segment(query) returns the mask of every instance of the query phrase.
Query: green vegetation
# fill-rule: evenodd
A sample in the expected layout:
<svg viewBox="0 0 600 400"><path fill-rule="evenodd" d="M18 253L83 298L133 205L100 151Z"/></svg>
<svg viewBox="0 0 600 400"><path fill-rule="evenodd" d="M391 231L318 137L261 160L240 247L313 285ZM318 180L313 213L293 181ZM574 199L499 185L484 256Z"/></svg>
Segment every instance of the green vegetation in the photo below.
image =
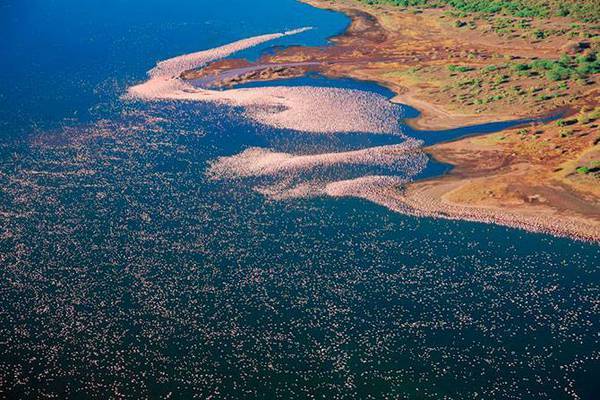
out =
<svg viewBox="0 0 600 400"><path fill-rule="evenodd" d="M600 120L600 107L595 107L594 109L584 108L582 109L576 119L576 121L580 124L584 125L596 122L596 121Z"/></svg>
<svg viewBox="0 0 600 400"><path fill-rule="evenodd" d="M445 67L450 73L446 81L440 81L440 93L448 97L450 102L464 107L474 106L473 112L479 113L498 107L498 104L521 104L528 107L534 107L539 111L568 104L587 86L593 83L600 72L600 63L595 51L590 50L577 56L563 55L557 59L527 59L519 58L501 63L481 66L457 64L452 64ZM428 68L412 68L407 71L412 73L413 81L432 79L438 67ZM567 127L580 121L584 123L597 120L599 115L585 113L577 117L557 122L560 127ZM562 137L570 136L571 132L564 130Z"/></svg>
<svg viewBox="0 0 600 400"><path fill-rule="evenodd" d="M574 78L580 78L585 79L594 74L600 73L600 61L595 53L587 53L589 54L573 57L566 55L561 56L559 60L534 60L528 64L515 64L511 67L516 71L528 71L533 70L533 73L529 72L529 76L536 74L544 74L550 81L562 81Z"/></svg>
<svg viewBox="0 0 600 400"><path fill-rule="evenodd" d="M561 138L565 138L570 137L573 135L573 131L570 129L561 129L559 133L559 135Z"/></svg>
<svg viewBox="0 0 600 400"><path fill-rule="evenodd" d="M512 66L515 71L526 71L531 69L531 68L528 64L524 64L520 63L519 64L515 64Z"/></svg>
<svg viewBox="0 0 600 400"><path fill-rule="evenodd" d="M576 131L579 127L593 123L600 119L600 107L591 108L589 107L583 107L580 112L576 117L568 119L561 119L555 122L556 125L562 128L559 132L560 138L565 138L573 136L574 130ZM587 166L590 168L591 172L597 172L600 168L600 161L594 161ZM568 126L572 128L564 128Z"/></svg>
<svg viewBox="0 0 600 400"><path fill-rule="evenodd" d="M587 85L592 82L592 75L600 73L600 61L594 50L578 56L562 55L558 60L542 59L512 61L494 65L488 65L480 68L466 65L450 65L446 68L451 72L451 77L462 73L464 77L445 87L444 91L453 91L453 101L466 105L476 105L481 106L503 100L524 102L531 101L539 103L568 96L570 89ZM562 127L577 121L561 121L557 122ZM556 81L556 85L550 85L549 82Z"/></svg>
<svg viewBox="0 0 600 400"><path fill-rule="evenodd" d="M554 16L571 17L580 21L587 22L596 22L600 21L600 8L598 5L598 0L360 0L368 4L389 4L404 7L438 8L448 5L461 12L468 13L504 14L516 17L527 17L525 18L540 17L545 18Z"/></svg>
<svg viewBox="0 0 600 400"><path fill-rule="evenodd" d="M556 120L556 125L560 127L562 127L576 124L577 123L577 119L561 119L557 121Z"/></svg>
<svg viewBox="0 0 600 400"><path fill-rule="evenodd" d="M461 73L473 71L474 69L473 67L465 66L453 65L449 65L448 67L449 71L454 72L459 72Z"/></svg>

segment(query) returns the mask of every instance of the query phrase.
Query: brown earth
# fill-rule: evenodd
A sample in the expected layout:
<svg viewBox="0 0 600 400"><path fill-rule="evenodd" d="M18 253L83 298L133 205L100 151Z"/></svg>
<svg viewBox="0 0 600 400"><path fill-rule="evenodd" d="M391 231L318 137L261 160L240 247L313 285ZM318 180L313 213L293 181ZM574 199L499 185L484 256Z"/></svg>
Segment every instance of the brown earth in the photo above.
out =
<svg viewBox="0 0 600 400"><path fill-rule="evenodd" d="M493 32L489 20L459 29L446 10L425 10L418 13L385 6L371 6L352 0L303 0L314 6L342 11L351 17L352 23L345 33L331 40L333 45L321 47L291 47L263 57L254 64L239 59L218 61L198 71L187 71L183 79L202 79L208 76L213 87L299 76L313 70L329 77L348 77L376 82L393 90L398 95L392 100L416 107L422 114L410 124L420 128L439 129L545 115L561 110L574 117L561 127L554 123L527 127L436 145L427 149L436 159L455 165L454 171L444 177L413 183L401 192L392 194L421 214L492 222L600 241L600 118L598 76L564 82L551 82L544 74L518 73L515 64L528 63L536 59L557 59L562 52L583 53L588 46L566 35L555 35L542 41L529 38L525 33L502 35ZM572 25L572 20L554 19L535 23L551 26L557 30Z"/></svg>
<svg viewBox="0 0 600 400"><path fill-rule="evenodd" d="M435 145L427 149L437 160L454 165L452 172L444 177L412 183L404 192L398 194L403 202L411 206L417 214L495 222L507 225L596 241L600 240L600 163L599 128L596 122L583 123L575 122L568 128L561 128L553 124L532 126ZM582 168L589 168L587 173Z"/></svg>

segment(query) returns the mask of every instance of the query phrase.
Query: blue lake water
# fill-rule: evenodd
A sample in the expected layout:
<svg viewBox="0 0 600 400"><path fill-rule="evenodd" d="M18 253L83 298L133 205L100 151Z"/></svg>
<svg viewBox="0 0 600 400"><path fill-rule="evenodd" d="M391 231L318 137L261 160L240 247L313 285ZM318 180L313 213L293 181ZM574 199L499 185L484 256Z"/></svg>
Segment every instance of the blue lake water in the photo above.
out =
<svg viewBox="0 0 600 400"><path fill-rule="evenodd" d="M209 181L205 175L207 163L217 157L236 154L251 145L296 152L327 148L351 149L398 143L397 135L309 135L263 127L244 119L237 109L216 105L123 102L119 99L129 85L142 81L157 61L256 35L308 26L316 29L258 46L235 56L254 58L275 46L322 45L348 25L347 17L289 0L230 1L226 7L210 1L72 1L0 1L0 259L0 398L192 398L239 399L369 398L444 399L496 398L543 399L597 398L599 373L598 312L600 248L596 245L490 225L404 216L363 200L320 198L271 201L254 192L245 181ZM429 143L504 128L505 123L443 132L417 132L405 127L405 133ZM326 85L374 91L386 96L390 93L371 83L310 77L278 84ZM444 173L448 167L432 161L421 177Z"/></svg>

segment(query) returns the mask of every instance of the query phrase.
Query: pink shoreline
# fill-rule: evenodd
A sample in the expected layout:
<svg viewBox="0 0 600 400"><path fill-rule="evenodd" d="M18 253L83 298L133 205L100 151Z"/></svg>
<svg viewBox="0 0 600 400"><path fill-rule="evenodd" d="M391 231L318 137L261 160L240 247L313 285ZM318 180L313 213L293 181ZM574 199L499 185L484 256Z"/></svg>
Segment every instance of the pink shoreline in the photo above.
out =
<svg viewBox="0 0 600 400"><path fill-rule="evenodd" d="M399 213L419 217L441 218L451 220L457 220L493 224L519 229L531 232L547 234L557 237L564 237L592 243L600 243L600 226L596 224L590 224L584 217L557 215L547 211L527 211L519 212L508 209L499 209L488 207L464 206L445 202L441 199L435 198L409 189L401 189L397 187L388 187L383 189L375 196L367 199Z"/></svg>

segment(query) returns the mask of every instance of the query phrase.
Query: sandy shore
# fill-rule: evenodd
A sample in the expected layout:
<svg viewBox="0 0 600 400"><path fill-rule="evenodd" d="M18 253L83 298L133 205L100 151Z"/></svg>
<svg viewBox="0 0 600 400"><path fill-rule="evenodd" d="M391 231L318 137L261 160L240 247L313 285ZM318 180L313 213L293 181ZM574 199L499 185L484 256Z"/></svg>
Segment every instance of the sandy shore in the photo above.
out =
<svg viewBox="0 0 600 400"><path fill-rule="evenodd" d="M542 41L529 41L504 38L477 30L456 28L441 10L430 10L417 14L386 6L370 6L355 0L342 0L334 2L322 0L302 0L311 5L346 13L352 20L346 32L331 39L333 46L317 47L294 46L265 56L253 63L246 62L236 65L234 60L224 60L216 62L199 71L189 71L183 75L187 79L203 78L214 73L223 73L223 85L275 80L281 77L294 77L310 71L315 71L329 77L345 77L374 81L392 90L398 96L394 99L422 111L421 117L409 122L415 127L431 130L456 128L467 125L527 118L544 115L557 108L566 106L589 89L585 87L569 88L567 95L541 102L529 97L515 99L505 94L503 99L478 104L461 100L464 94L452 87L464 80L461 74L448 71L448 66L468 64L478 68L494 67L511 59L556 57L569 42L566 37L552 37ZM518 84L523 87L540 84L521 75ZM242 75L232 76L226 72L244 66ZM493 96L494 92L484 87L480 96ZM264 70L263 65L274 66L269 70Z"/></svg>
<svg viewBox="0 0 600 400"><path fill-rule="evenodd" d="M494 116L488 115L461 114L457 112L450 112L441 107L424 100L418 98L413 94L409 92L404 94L396 95L392 100L393 102L408 105L416 109L420 112L419 116L415 118L406 120L407 124L416 129L423 130L440 130L457 128L470 125L516 120L524 117L524 115L498 115Z"/></svg>
<svg viewBox="0 0 600 400"><path fill-rule="evenodd" d="M255 63L232 60L217 61L198 71L186 71L182 78L191 80L222 73L227 80L224 85L273 80L315 71L329 77L346 77L379 83L397 93L392 101L409 105L422 112L419 117L407 122L416 128L434 130L548 115L559 110L570 110L571 116L584 107L589 111L581 111L580 118L567 129L551 123L437 145L426 150L433 156L456 167L451 173L443 177L409 184L403 189L378 183L358 192L361 196L402 212L419 215L493 223L587 240L600 241L600 176L594 168L600 157L597 117L598 89L596 81L586 85L567 85L561 88L537 76L515 74L501 65L509 60L556 58L569 43L566 35L548 38L542 41L502 37L476 29L459 29L439 10L426 10L421 13L413 13L386 6L371 6L352 0L329 1L321 0L301 0L314 6L345 12L353 21L345 33L332 39L332 47L291 47L263 57ZM474 101L472 82L479 83L477 98L491 97L492 101ZM465 73L451 71L449 65L468 66ZM241 67L242 74L229 74L232 69ZM499 91L504 95L498 96L498 85L511 86ZM365 182L344 183L344 187ZM505 68L505 72L493 72L497 68ZM526 90L534 95L517 94ZM566 25L568 21L552 22Z"/></svg>
<svg viewBox="0 0 600 400"><path fill-rule="evenodd" d="M550 234L556 236L566 236L580 240L600 242L600 216L597 208L589 213L557 208L556 206L536 203L537 197L530 197L529 203L527 200L512 202L508 200L490 201L485 205L479 204L475 205L465 202L459 203L452 200L452 195L466 184L464 180L448 177L449 178L411 183L405 190L391 190L382 194L397 201L406 209L401 211L418 216L435 217L449 219L458 219L478 222L491 223L525 230ZM566 192L556 194L566 198L570 195ZM467 183L476 185L483 182L473 181ZM485 182L485 177L479 179Z"/></svg>
<svg viewBox="0 0 600 400"><path fill-rule="evenodd" d="M437 160L453 165L454 169L445 176L429 180L412 182L402 191L389 191L385 194L395 198L409 208L413 214L454 219L461 219L499 224L534 231L598 242L600 241L600 180L597 173L584 174L579 171L580 165L590 165L600 158L600 150L597 135L591 134L594 125L585 126L577 123L573 125L574 136L561 138L559 144L551 142L553 138L560 138L561 128L554 124L509 130L495 134L468 138L452 142L439 144L426 149Z"/></svg>
<svg viewBox="0 0 600 400"><path fill-rule="evenodd" d="M410 183L403 189L390 187L380 188L370 199L398 211L415 215L493 223L533 231L597 242L600 242L600 177L598 173L582 175L580 166L595 165L600 158L600 129L592 117L587 123L575 122L570 129L559 128L554 122L537 126L511 130L498 134L459 140L452 143L439 144L426 149L434 158L454 166L453 171L444 177ZM488 113L476 114L451 107L438 96L424 95L423 89L428 83L407 80L405 75L386 74L377 65L350 72L349 76L376 81L399 93L392 101L410 105L422 112L420 116L408 122L414 127L422 129L444 129L476 124L547 115L559 110L569 110L571 115L582 107L592 110L598 107L598 85L592 85L587 91L574 95L575 101L570 104L554 104L544 110L528 104L516 104ZM475 39L470 43L474 49L479 46L480 54L499 52L516 57L557 57L565 43L559 38L544 44L531 45L518 41L495 40L488 35L484 44ZM372 14L384 28L401 20L406 21L405 30L427 41L428 36L414 27L415 17L408 14L394 15L389 9L381 8ZM333 4L320 0L306 0L312 5L343 10L357 3L352 0ZM434 16L428 19L421 17L420 21L434 32L439 28ZM439 36L460 50L461 45L452 41L452 33ZM423 50L429 55L435 45ZM574 115L573 122L585 114ZM369 11L362 6L358 6L362 12ZM432 56L418 61L431 61Z"/></svg>

